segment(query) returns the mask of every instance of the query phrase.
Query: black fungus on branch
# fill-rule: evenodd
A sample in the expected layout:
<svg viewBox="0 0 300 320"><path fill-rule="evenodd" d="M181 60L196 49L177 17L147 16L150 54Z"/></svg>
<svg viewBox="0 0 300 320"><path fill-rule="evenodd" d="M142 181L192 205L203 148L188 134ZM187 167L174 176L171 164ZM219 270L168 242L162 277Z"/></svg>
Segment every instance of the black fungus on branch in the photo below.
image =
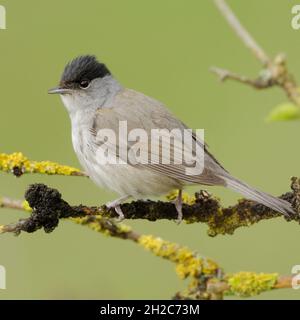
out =
<svg viewBox="0 0 300 320"><path fill-rule="evenodd" d="M43 184L34 184L30 185L25 194L25 198L33 210L31 216L27 219L23 220L22 227L20 231L33 232L43 227L46 232L50 232L54 230L57 226L61 218L65 218L85 215L74 208L73 208L65 201L63 200L61 195L59 191L55 189L50 188Z"/></svg>

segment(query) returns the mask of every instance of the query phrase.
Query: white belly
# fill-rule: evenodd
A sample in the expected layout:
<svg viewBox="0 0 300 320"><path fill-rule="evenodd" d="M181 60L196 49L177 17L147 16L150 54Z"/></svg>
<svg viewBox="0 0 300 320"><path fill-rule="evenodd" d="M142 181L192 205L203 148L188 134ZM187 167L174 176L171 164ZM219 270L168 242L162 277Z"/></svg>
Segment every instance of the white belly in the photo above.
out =
<svg viewBox="0 0 300 320"><path fill-rule="evenodd" d="M89 136L90 132L81 133L83 132L72 132L72 138L74 149L81 164L92 180L98 185L102 187L107 188L117 193L121 196L129 195L135 198L143 198L147 196L157 196L165 194L174 189L183 187L177 180L176 180L148 169L138 168L138 167L126 164L101 164L99 153L96 152L96 147L90 144L92 140Z"/></svg>
<svg viewBox="0 0 300 320"><path fill-rule="evenodd" d="M104 165L90 164L87 170L90 175L92 180L97 184L101 186L106 187L116 192L122 196L125 195L129 195L136 198L142 198L146 196L153 196L165 194L173 189L182 187L181 185L173 179L167 177L156 173L147 169L142 169L125 164L108 164Z"/></svg>

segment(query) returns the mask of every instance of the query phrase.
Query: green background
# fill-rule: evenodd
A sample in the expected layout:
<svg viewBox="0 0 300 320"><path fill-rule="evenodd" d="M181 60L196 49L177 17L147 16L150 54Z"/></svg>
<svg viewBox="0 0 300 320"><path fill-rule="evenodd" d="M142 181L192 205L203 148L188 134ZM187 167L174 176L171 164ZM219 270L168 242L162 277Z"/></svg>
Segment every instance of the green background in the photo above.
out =
<svg viewBox="0 0 300 320"><path fill-rule="evenodd" d="M264 119L273 107L286 100L283 92L276 88L259 91L231 81L221 85L214 75L209 72L209 67L215 65L255 77L261 66L239 40L209 0L145 0L45 1L29 0L23 1L1 0L7 11L7 30L0 30L0 81L1 103L0 152L21 151L34 160L52 160L64 164L79 166L71 145L70 124L68 115L59 98L47 95L47 89L56 85L66 62L79 54L92 53L106 63L116 77L126 86L141 91L166 103L175 114L191 127L205 129L206 140L212 152L232 174L259 188L276 195L288 191L291 175L299 176L299 122L265 123ZM131 242L109 238L64 220L52 234L46 234L42 231L17 237L7 234L0 237L0 263L7 269L7 290L0 290L0 299L35 299L170 298L175 292L184 288L186 283L178 279L174 271L174 265L156 257ZM247 271L290 273L293 265L300 264L299 245L299 226L295 223L287 223L280 219L262 222L250 228L241 228L232 236L207 237L205 225L177 225L171 222L127 221L133 228L143 233L150 233L186 245L215 260L228 272ZM300 32L291 28L291 7L296 1L276 0L261 0L243 1L231 0L230 4L245 25L270 55L283 51L287 54L290 68L297 77L300 68L299 49ZM0 194L21 199L28 184L42 182L59 189L66 200L73 204L99 205L116 197L111 192L100 189L86 178L28 175L18 179L9 174L0 173ZM256 298L275 299L299 299L300 291L289 289L266 293ZM0 223L9 223L26 216L24 212L1 209ZM210 188L212 192L219 196L226 205L234 202L240 196L221 188Z"/></svg>

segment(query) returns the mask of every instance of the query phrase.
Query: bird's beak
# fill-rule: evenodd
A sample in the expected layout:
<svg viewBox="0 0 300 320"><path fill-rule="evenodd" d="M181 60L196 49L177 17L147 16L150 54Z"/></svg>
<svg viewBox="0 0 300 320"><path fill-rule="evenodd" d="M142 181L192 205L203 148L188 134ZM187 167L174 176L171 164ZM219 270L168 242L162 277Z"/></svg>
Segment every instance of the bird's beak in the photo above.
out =
<svg viewBox="0 0 300 320"><path fill-rule="evenodd" d="M72 90L70 89L63 88L57 87L55 88L53 88L48 90L48 94L66 94L71 93Z"/></svg>

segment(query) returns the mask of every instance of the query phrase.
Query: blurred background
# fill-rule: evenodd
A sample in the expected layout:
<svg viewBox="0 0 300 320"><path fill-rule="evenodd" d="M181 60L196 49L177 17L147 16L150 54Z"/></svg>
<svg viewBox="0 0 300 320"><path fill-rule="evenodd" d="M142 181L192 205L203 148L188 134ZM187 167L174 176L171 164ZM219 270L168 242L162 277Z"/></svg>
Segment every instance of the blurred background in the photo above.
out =
<svg viewBox="0 0 300 320"><path fill-rule="evenodd" d="M69 117L59 98L47 95L47 89L56 85L66 62L80 54L93 54L106 63L114 75L126 86L141 91L162 101L191 128L205 128L205 137L211 151L231 173L249 183L275 195L289 191L290 176L299 176L299 163L300 151L297 140L300 131L299 122L266 123L265 118L272 108L286 100L284 93L277 88L261 91L233 82L222 84L208 70L214 64L255 78L261 66L235 35L210 0L154 0L150 1L132 0L41 1L35 0L20 1L0 0L7 10L7 30L0 30L0 81L1 103L0 152L21 151L33 160L49 160L80 167L72 148ZM0 264L5 266L7 271L7 290L0 290L0 299L167 299L187 284L178 279L174 271L174 265L154 256L131 242L109 238L67 221L62 221L54 233L46 234L42 231L17 237L7 234L0 236ZM244 271L273 272L290 275L292 266L300 263L298 246L299 226L295 223L287 223L280 218L262 222L249 228L240 228L231 236L207 237L206 226L198 224L188 225L169 222L125 221L139 232L154 235L185 245L215 260L228 272ZM236 1L227 1L246 27L271 56L284 51L287 55L290 69L300 81L299 32L291 28L291 8L297 1L269 0ZM72 177L26 175L19 179L0 172L0 194L21 199L29 183L42 182L60 190L66 200L72 204L101 205L117 195L100 189L87 179ZM300 291L289 289L265 293L254 299L300 299ZM27 216L24 212L1 209L0 224L8 223ZM224 206L235 202L239 196L221 188L208 189L223 200Z"/></svg>

